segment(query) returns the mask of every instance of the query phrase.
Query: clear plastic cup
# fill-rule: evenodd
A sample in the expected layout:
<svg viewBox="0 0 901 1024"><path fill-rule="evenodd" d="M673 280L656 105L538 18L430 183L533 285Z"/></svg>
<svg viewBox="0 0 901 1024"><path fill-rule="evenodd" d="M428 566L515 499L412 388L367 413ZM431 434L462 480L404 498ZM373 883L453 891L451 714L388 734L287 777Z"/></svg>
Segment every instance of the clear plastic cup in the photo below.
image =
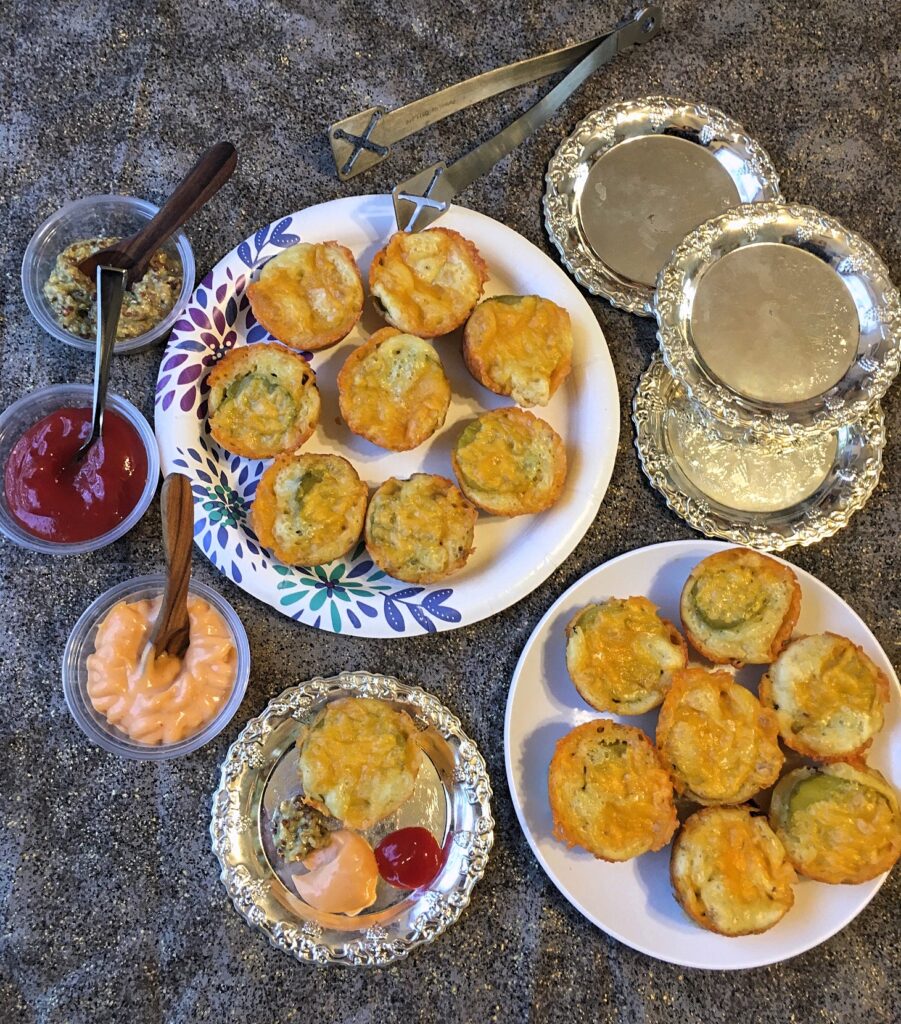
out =
<svg viewBox="0 0 901 1024"><path fill-rule="evenodd" d="M138 409L125 399L110 393L107 397L107 408L114 411L131 424L143 442L147 458L147 479L139 500L133 510L111 530L91 540L67 543L54 542L28 533L11 514L3 484L7 461L13 447L26 430L50 413L64 407L92 407L92 386L83 384L59 384L37 390L16 401L0 414L0 532L18 546L37 552L58 555L82 554L107 546L127 533L143 516L155 495L160 473L159 450L153 429Z"/></svg>
<svg viewBox="0 0 901 1024"><path fill-rule="evenodd" d="M149 745L132 740L122 731L108 723L105 717L94 709L87 691L87 659L93 652L98 625L114 605L123 600L128 602L159 597L163 593L166 577L162 574L153 574L126 581L110 589L95 600L79 618L68 639L62 660L62 678L65 700L72 716L89 739L107 751L129 759L144 760L164 760L187 755L203 746L221 732L234 716L246 692L250 669L250 651L246 633L239 617L229 603L213 589L192 579L189 586L189 592L209 602L222 616L229 628L237 653L236 675L230 695L216 716L194 735L172 744Z"/></svg>
<svg viewBox="0 0 901 1024"><path fill-rule="evenodd" d="M75 241L99 237L127 237L142 228L158 211L158 207L147 201L121 195L95 195L68 203L41 224L27 246L23 260L21 276L25 301L39 325L56 339L79 349L93 351L96 340L83 338L69 332L59 325L43 292L43 287L49 277L59 253ZM119 354L140 352L163 340L168 335L192 294L195 281L195 263L192 250L184 231L180 229L161 247L164 251L178 258L181 264L183 280L180 294L170 313L150 330L136 337L117 342L114 351Z"/></svg>

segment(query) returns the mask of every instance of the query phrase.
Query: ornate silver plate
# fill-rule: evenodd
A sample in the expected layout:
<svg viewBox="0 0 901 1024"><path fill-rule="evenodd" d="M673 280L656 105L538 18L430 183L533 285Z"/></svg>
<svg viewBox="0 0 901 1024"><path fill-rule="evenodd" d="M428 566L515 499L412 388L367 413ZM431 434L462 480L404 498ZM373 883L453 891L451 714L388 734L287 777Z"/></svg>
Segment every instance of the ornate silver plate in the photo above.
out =
<svg viewBox="0 0 901 1024"><path fill-rule="evenodd" d="M474 885L483 876L493 841L494 822L490 810L491 787L482 755L462 730L460 721L432 695L386 676L357 672L326 679L317 678L286 690L270 703L261 716L250 720L226 756L214 800L211 826L212 846L222 868L221 877L237 911L276 947L305 962L366 966L384 965L405 957L414 947L436 939L467 907ZM300 792L294 747L299 731L326 702L348 696L368 696L392 702L412 716L421 731L420 739L425 755L413 795L400 810L364 835L372 845L397 828L419 825L428 828L443 845L446 859L442 870L428 888L411 892L394 889L380 879L377 900L370 909L356 916L321 913L302 901L288 885L287 869L273 849L269 831L269 816L277 803Z"/></svg>
<svg viewBox="0 0 901 1024"><path fill-rule="evenodd" d="M815 544L846 526L850 516L865 504L879 480L885 441L884 418L879 404L874 404L859 421L785 447L716 425L698 407L673 378L657 354L640 380L633 402L633 420L636 430L635 443L645 474L676 514L699 532L763 550L780 551L792 546Z"/></svg>
<svg viewBox="0 0 901 1024"><path fill-rule="evenodd" d="M901 365L901 301L884 264L869 244L828 215L810 207L764 203L740 206L699 226L681 242L659 277L655 305L662 354L673 375L712 417L733 428L753 430L757 436L790 442L861 421L869 407L883 397Z"/></svg>
<svg viewBox="0 0 901 1024"><path fill-rule="evenodd" d="M702 222L740 203L779 199L779 179L767 153L743 131L740 125L715 108L676 98L653 96L614 104L584 118L560 146L548 166L544 204L546 227L567 268L581 285L626 311L653 317L652 302L657 275L682 237Z"/></svg>

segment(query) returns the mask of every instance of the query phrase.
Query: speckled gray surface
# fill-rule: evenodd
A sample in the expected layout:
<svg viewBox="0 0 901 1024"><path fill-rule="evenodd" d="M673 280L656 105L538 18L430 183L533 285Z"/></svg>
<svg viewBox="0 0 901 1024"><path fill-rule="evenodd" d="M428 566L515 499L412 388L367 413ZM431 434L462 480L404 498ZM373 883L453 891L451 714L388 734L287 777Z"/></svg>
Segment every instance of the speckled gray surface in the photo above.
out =
<svg viewBox="0 0 901 1024"><path fill-rule="evenodd" d="M157 765L122 762L89 745L66 713L59 681L59 659L69 629L86 604L115 582L162 565L156 510L119 544L79 561L52 561L2 544L0 642L0 1021L12 1022L369 1021L662 1021L887 1022L901 1020L901 876L896 872L862 916L823 946L780 966L728 976L660 964L619 945L582 919L545 879L518 828L504 781L501 723L508 679L528 633L557 595L592 566L639 545L692 535L645 485L632 447L627 402L654 345L652 326L590 299L608 338L622 393L622 438L614 476L601 512L577 550L535 594L489 622L434 637L384 643L335 637L294 624L243 594L197 557L196 575L220 588L244 618L255 662L247 696L233 724L205 750L179 763ZM234 181L189 227L201 274L251 230L285 212L360 190L379 191L426 163L460 154L535 99L541 87L528 88L451 120L402 146L390 162L361 180L341 186L334 175L324 127L374 101L393 106L490 67L588 36L616 21L624 9L612 3L504 1L419 4L412 18L387 2L194 2L187 0L54 5L15 0L0 13L0 202L4 223L0 309L0 404L44 383L90 379L90 360L42 335L26 311L18 281L20 256L35 226L64 200L99 191L119 191L159 200L201 147L223 136L235 141L242 157ZM495 784L497 842L486 877L457 927L403 964L373 973L311 969L272 949L233 912L218 881L207 833L211 794L222 756L243 723L288 682L358 666L401 675L434 691L452 706L486 753ZM838 0L800 5L791 0L673 0L660 40L595 76L554 120L465 196L466 204L499 218L550 252L540 221L541 175L559 139L582 115L614 99L662 91L707 101L726 109L766 146L781 172L785 195L823 207L871 240L901 281L901 36L883 0ZM886 402L890 440L883 479L869 505L842 534L816 548L788 555L851 601L898 664L899 392ZM158 351L116 362L111 386L150 413Z"/></svg>

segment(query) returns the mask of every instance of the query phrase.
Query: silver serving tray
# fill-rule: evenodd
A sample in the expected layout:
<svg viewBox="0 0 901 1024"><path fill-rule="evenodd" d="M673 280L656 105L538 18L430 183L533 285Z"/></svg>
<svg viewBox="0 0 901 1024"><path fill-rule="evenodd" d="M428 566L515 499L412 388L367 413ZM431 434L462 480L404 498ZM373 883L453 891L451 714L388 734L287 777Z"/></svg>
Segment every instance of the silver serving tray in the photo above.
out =
<svg viewBox="0 0 901 1024"><path fill-rule="evenodd" d="M806 546L819 542L846 526L851 516L865 504L879 480L885 443L884 417L878 402L868 409L860 420L788 447L720 427L702 412L673 378L658 354L640 379L633 401L635 443L644 472L653 486L662 493L669 508L700 533L764 550L781 551L796 545Z"/></svg>
<svg viewBox="0 0 901 1024"><path fill-rule="evenodd" d="M582 286L620 308L644 316L653 316L652 302L657 274L684 235L703 221L739 203L779 199L779 179L768 155L737 123L715 108L672 97L654 96L617 103L587 116L560 146L548 166L544 201L545 225L567 268Z"/></svg>
<svg viewBox="0 0 901 1024"><path fill-rule="evenodd" d="M887 390L901 365L901 301L884 264L869 244L828 215L810 207L767 203L744 205L704 223L686 237L659 276L655 305L659 338L664 359L676 379L709 414L729 427L753 431L756 435L794 444L800 438L859 422ZM847 370L824 392L793 402L782 396L770 401L740 393L733 380L726 384L705 362L692 329L693 310L705 275L736 251L765 244L776 254L782 246L796 258L799 252L825 266L857 319L849 341ZM820 299L807 307L809 340L814 339L817 316L827 333L833 322L829 316L822 320L824 305ZM767 369L775 379L790 373L806 359L788 359ZM793 302L803 303L803 296L787 292L775 298L786 308ZM729 340L730 323L722 322L723 337ZM736 345L741 346L741 331L735 328ZM822 346L820 359L829 354L829 346ZM818 358L812 348L808 360ZM837 333L836 344L844 343Z"/></svg>
<svg viewBox="0 0 901 1024"><path fill-rule="evenodd" d="M288 689L271 701L261 716L251 719L227 753L214 799L211 826L212 847L222 867L221 878L238 913L267 936L271 944L304 962L378 967L403 958L415 947L434 940L456 921L469 902L474 885L483 876L493 841L494 822L490 810L491 787L483 758L454 715L433 696L389 677L362 672L346 673L329 679L318 678ZM425 757L413 795L400 810L364 834L372 845L394 829L418 824L429 828L446 850L446 863L429 888L410 892L395 889L380 879L377 900L370 909L356 916L321 913L303 902L285 882L286 868L272 847L267 818L276 804L300 791L294 745L300 730L326 702L349 696L367 696L389 701L410 714L419 727Z"/></svg>

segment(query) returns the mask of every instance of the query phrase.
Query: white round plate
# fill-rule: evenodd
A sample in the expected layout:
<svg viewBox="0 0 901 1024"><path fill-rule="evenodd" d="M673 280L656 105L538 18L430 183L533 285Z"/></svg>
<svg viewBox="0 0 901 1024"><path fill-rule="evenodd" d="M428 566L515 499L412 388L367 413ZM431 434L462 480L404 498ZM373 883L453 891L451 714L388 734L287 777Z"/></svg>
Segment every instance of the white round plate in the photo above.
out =
<svg viewBox="0 0 901 1024"><path fill-rule="evenodd" d="M215 566L245 590L288 616L322 629L370 637L412 635L459 627L495 614L533 591L567 558L594 519L611 476L618 441L619 405L616 379L602 330L580 291L551 259L513 230L482 214L452 206L439 224L457 230L476 244L491 271L484 295L537 293L556 302L570 312L574 340L573 371L546 408L536 410L565 440L570 468L564 492L554 507L543 514L506 519L481 515L475 530L475 550L464 570L438 585L413 586L390 579L373 564L361 543L343 559L313 568L285 567L261 548L248 522L249 505L267 461L242 459L223 450L209 436L206 415L208 369L233 347L272 339L253 316L244 290L255 271L273 255L298 241L338 240L354 252L365 281L372 257L396 228L390 196L361 196L336 200L295 213L264 227L225 256L203 280L172 333L161 363L157 385L155 425L165 472L182 471L191 478L195 501L195 541ZM459 332L435 341L454 393L445 426L429 441L410 452L390 453L350 433L338 417L336 376L351 349L384 324L368 299L361 322L344 342L311 356L322 397L322 421L304 451L343 454L372 488L389 478L423 471L453 477L449 453L465 421L485 410L511 404L475 383L462 362Z"/></svg>
<svg viewBox="0 0 901 1024"><path fill-rule="evenodd" d="M674 900L669 881L670 847L621 864L606 863L554 839L547 790L547 770L557 741L575 726L601 715L581 700L566 672L564 627L578 608L611 596L647 595L669 620L679 623L679 596L690 569L704 557L734 545L704 540L685 540L649 546L618 556L587 574L558 599L535 628L517 664L508 699L505 724L505 753L508 781L520 824L541 866L565 897L590 921L630 947L661 960L688 967L725 970L757 967L791 958L827 940L860 913L878 891L886 876L858 885L828 885L799 877L793 908L773 929L760 935L729 938L709 932L692 923ZM860 617L836 594L810 574L792 565L802 588L802 603L796 634L835 631L860 645L893 682L884 728L877 737L867 760L897 787L901 786L901 689L888 658ZM653 739L657 710L646 715L616 719L639 727ZM764 667L742 669L737 678L753 689Z"/></svg>

